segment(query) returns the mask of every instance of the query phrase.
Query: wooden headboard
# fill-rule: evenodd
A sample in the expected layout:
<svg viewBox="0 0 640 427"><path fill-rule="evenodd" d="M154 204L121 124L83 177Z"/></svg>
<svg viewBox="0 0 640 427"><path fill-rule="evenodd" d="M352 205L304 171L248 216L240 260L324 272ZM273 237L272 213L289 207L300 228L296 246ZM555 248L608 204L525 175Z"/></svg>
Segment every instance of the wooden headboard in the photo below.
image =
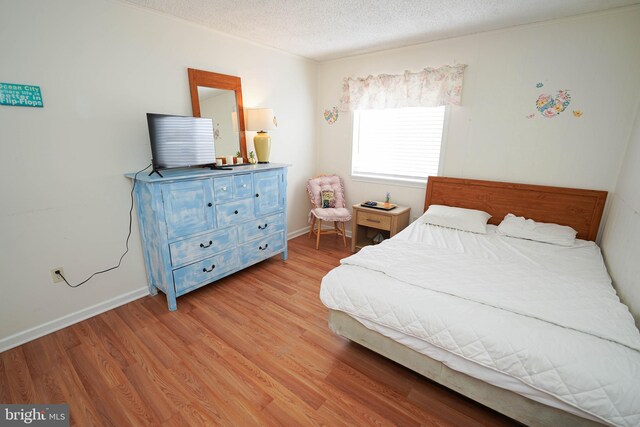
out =
<svg viewBox="0 0 640 427"><path fill-rule="evenodd" d="M491 214L490 224L499 224L507 213L532 219L539 222L553 223L570 226L578 232L577 238L594 241L596 239L608 192L603 191L510 183L445 177L430 176L428 180L425 201L425 210L432 204L443 205L482 210Z"/></svg>

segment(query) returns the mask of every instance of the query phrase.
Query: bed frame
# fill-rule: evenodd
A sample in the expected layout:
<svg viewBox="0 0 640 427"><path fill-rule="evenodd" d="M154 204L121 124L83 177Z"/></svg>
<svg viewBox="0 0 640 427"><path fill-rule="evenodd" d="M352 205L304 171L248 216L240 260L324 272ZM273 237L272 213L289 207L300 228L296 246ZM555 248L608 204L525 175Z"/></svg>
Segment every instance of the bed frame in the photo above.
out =
<svg viewBox="0 0 640 427"><path fill-rule="evenodd" d="M576 427L603 426L601 424L529 399L516 393L493 385L452 369L441 362L413 350L379 333L369 329L359 322L343 312L329 309L329 327L335 333L365 347L442 385L515 420L532 427Z"/></svg>
<svg viewBox="0 0 640 427"><path fill-rule="evenodd" d="M482 210L491 214L490 224L498 224L508 212L538 221L571 226L578 231L578 238L596 241L607 195L606 191L589 190L443 177L429 177L425 200L425 211L431 204L437 204ZM442 363L411 349L367 328L355 319L340 311L329 310L329 326L337 334L366 347L424 376L507 416L530 426L593 426L601 424L534 401L513 392L492 385L451 369Z"/></svg>

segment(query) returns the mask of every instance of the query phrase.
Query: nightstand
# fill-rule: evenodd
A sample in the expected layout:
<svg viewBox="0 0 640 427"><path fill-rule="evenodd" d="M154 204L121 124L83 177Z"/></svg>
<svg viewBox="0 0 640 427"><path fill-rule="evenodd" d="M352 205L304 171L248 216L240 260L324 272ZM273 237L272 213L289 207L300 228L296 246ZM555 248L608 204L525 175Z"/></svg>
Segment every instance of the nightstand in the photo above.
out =
<svg viewBox="0 0 640 427"><path fill-rule="evenodd" d="M365 246L373 243L372 239L377 233L382 233L385 238L389 238L401 231L409 224L410 212L410 207L402 206L398 206L394 209L388 211L380 209L368 208L357 204L352 207L353 211L352 224L352 252L355 252Z"/></svg>

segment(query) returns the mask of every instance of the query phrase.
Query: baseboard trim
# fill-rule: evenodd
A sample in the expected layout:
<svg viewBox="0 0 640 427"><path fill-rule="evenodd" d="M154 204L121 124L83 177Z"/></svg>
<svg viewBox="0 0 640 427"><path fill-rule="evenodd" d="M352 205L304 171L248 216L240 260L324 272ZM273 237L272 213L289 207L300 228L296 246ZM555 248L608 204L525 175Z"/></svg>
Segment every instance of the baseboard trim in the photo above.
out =
<svg viewBox="0 0 640 427"><path fill-rule="evenodd" d="M291 240L292 239L300 236L305 234L309 232L310 228L310 226L307 226L300 229L293 231L289 232L287 236L287 240Z"/></svg>
<svg viewBox="0 0 640 427"><path fill-rule="evenodd" d="M21 332L0 339L0 353L59 330L107 311L145 296L149 294L148 287L144 287L118 296L111 299L80 310Z"/></svg>
<svg viewBox="0 0 640 427"><path fill-rule="evenodd" d="M292 239L308 233L309 233L310 229L310 225L305 227L288 233L287 237L287 241ZM346 228L345 233L346 231L346 236L350 238L351 236L351 230ZM330 230L333 228L323 228L323 230Z"/></svg>

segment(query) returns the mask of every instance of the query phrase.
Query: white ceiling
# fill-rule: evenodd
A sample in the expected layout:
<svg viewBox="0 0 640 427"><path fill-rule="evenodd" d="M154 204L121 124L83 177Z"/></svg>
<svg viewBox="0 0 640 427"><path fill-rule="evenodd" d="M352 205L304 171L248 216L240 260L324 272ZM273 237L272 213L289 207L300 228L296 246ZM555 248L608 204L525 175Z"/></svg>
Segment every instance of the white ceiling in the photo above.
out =
<svg viewBox="0 0 640 427"><path fill-rule="evenodd" d="M123 0L130 3L152 9L204 25L212 29L315 60L321 61L491 30L575 15L639 3L640 0Z"/></svg>

